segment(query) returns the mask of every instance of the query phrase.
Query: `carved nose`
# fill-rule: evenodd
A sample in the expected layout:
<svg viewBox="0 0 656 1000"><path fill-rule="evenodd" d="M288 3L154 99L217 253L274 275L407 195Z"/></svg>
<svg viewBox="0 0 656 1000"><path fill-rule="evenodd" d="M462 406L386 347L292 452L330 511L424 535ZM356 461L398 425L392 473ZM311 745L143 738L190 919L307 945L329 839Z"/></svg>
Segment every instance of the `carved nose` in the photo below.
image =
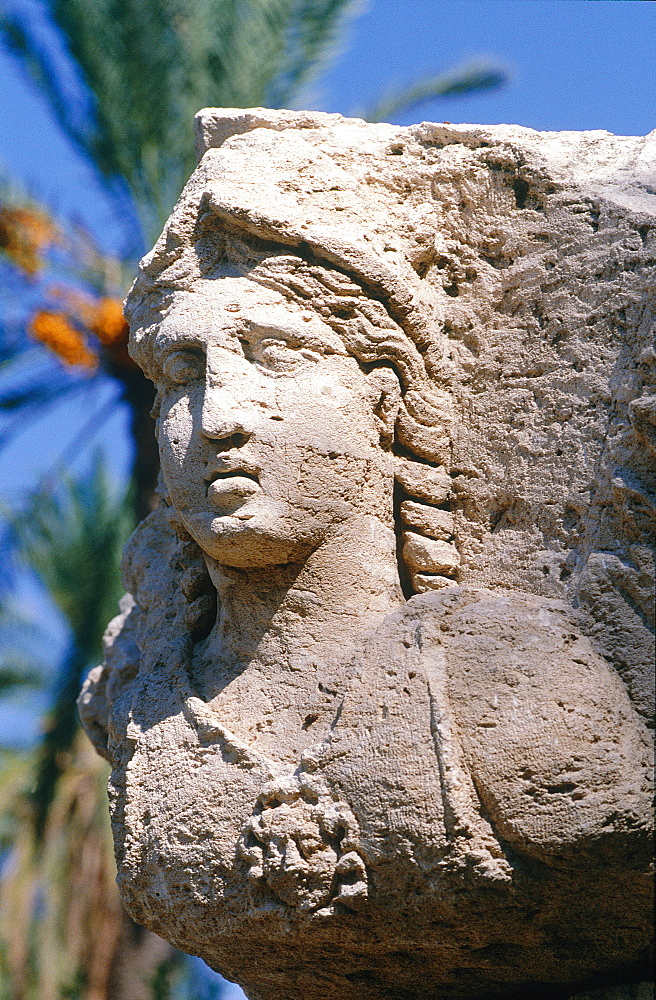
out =
<svg viewBox="0 0 656 1000"><path fill-rule="evenodd" d="M247 442L251 435L244 432L238 432L228 436L220 438L214 436L210 437L214 444L218 446L218 451L221 452L242 448Z"/></svg>
<svg viewBox="0 0 656 1000"><path fill-rule="evenodd" d="M254 430L254 414L250 409L236 403L222 393L220 399L215 391L210 398L206 398L202 411L201 432L205 438L219 443L221 449L238 448L247 442Z"/></svg>

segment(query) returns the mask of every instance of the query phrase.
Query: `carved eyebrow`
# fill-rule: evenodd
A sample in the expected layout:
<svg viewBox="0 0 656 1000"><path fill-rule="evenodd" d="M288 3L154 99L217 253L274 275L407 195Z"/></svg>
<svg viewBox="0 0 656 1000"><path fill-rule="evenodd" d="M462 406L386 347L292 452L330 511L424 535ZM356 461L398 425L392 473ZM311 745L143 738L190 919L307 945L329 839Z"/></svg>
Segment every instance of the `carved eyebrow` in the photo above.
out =
<svg viewBox="0 0 656 1000"><path fill-rule="evenodd" d="M325 335L319 333L309 325L301 324L282 324L275 321L266 322L250 319L244 319L244 333L257 335L259 339L263 340L269 337L279 338L293 344L310 348L314 347L320 349L327 350L333 353L346 355L347 351L339 338L330 331Z"/></svg>

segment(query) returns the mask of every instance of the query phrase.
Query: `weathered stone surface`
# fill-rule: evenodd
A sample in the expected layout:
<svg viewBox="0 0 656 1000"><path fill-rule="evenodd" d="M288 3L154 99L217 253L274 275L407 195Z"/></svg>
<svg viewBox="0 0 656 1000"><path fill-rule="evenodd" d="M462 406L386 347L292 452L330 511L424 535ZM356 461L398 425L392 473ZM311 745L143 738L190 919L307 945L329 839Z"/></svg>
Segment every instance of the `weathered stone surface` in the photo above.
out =
<svg viewBox="0 0 656 1000"><path fill-rule="evenodd" d="M423 536L415 532L405 531L403 535L404 542L403 557L410 569L423 569L427 572L448 575L455 575L460 562L458 552L455 546L446 542Z"/></svg>
<svg viewBox="0 0 656 1000"><path fill-rule="evenodd" d="M450 511L417 503L409 500L403 502L400 507L401 517L405 524L417 529L421 534L431 538L450 541L454 535L454 518Z"/></svg>
<svg viewBox="0 0 656 1000"><path fill-rule="evenodd" d="M91 738L112 763L111 804L121 893L134 918L242 984L251 1000L352 1000L639 995L651 933L651 709L653 641L654 410L653 283L656 272L656 142L597 133L538 133L516 127L366 125L330 114L208 110L198 117L199 164L155 249L145 260L128 302L134 356L156 383L163 500L127 545L124 570L129 596L108 632L104 665L91 673L79 705Z"/></svg>

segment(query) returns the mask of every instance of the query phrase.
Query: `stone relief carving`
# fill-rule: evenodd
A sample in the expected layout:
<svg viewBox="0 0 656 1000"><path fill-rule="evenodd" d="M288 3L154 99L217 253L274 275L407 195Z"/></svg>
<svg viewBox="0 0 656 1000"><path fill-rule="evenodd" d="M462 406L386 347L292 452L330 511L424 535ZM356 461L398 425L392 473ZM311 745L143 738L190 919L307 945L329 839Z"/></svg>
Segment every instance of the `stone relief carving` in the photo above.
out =
<svg viewBox="0 0 656 1000"><path fill-rule="evenodd" d="M654 197L647 188L654 143L596 133L545 135L514 127L374 126L326 114L255 111L203 111L197 119L200 163L127 299L134 356L156 384L162 481L160 505L135 532L124 557L126 597L107 634L105 664L91 672L79 704L93 743L113 763L110 796L121 892L133 917L241 983L252 1000L549 995L641 975L649 941L651 589L653 582L653 320L646 283L654 271Z"/></svg>
<svg viewBox="0 0 656 1000"><path fill-rule="evenodd" d="M262 879L281 900L291 906L327 915L335 912L335 903L341 903L351 908L367 896L367 876L365 864L358 850L359 834L357 822L347 803L334 801L327 783L306 773L268 783L259 795L254 814L244 827L238 853L250 864L249 878L255 882Z"/></svg>

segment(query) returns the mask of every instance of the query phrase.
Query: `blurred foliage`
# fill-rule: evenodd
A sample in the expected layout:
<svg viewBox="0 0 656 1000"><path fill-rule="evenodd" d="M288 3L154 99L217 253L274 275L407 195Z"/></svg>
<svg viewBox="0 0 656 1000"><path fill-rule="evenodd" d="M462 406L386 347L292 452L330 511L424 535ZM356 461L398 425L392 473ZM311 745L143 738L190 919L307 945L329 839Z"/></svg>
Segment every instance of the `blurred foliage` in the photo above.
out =
<svg viewBox="0 0 656 1000"><path fill-rule="evenodd" d="M133 525L130 509L122 498L113 497L101 461L97 460L87 479L79 483L65 480L59 483L54 494L40 493L33 497L25 514L15 521L18 551L29 567L38 574L53 602L63 614L71 632L70 652L61 667L53 707L46 718L43 737L37 759L33 796L33 825L37 842L43 835L58 780L67 769L70 751L79 728L75 704L85 671L100 659L102 636L107 623L115 614L122 589L119 570L123 547Z"/></svg>
<svg viewBox="0 0 656 1000"><path fill-rule="evenodd" d="M4 964L15 998L55 1000L68 996L104 998L122 922L121 909L115 884L106 802L107 769L80 732L74 702L85 670L99 659L105 622L114 614L121 591L118 570L123 546L132 525L131 511L122 496L113 495L99 459L83 482L60 480L54 493L39 493L32 497L24 516L15 519L16 549L27 565L37 573L71 629L70 647L56 681L53 707L45 717L42 743L29 755L4 755L0 784L1 834L5 851L0 926Z"/></svg>
<svg viewBox="0 0 656 1000"><path fill-rule="evenodd" d="M6 995L14 1000L61 1000L65 997L109 1000L112 965L122 922L122 910L114 880L115 872L106 802L107 766L94 752L85 737L78 733L59 764L64 764L38 843L34 835L34 812L37 807L33 777L42 762L28 755L16 756L0 772L0 801L3 806L3 830L11 846L3 863L3 889L0 905L0 983L5 980Z"/></svg>
<svg viewBox="0 0 656 1000"><path fill-rule="evenodd" d="M389 121L395 117L429 101L439 98L454 97L486 90L497 89L508 81L508 72L497 64L486 61L476 61L463 64L450 71L418 80L407 86L391 90L378 99L375 104L363 112L363 117L370 122Z"/></svg>
<svg viewBox="0 0 656 1000"><path fill-rule="evenodd" d="M25 511L14 523L20 553L30 567L40 576L51 598L64 615L72 631L73 643L91 663L100 657L102 635L107 622L113 615L122 592L119 575L122 548L131 528L131 518L122 497L114 496L101 460L97 457L90 475L80 482L64 479L57 483L55 492L38 493L32 497Z"/></svg>

